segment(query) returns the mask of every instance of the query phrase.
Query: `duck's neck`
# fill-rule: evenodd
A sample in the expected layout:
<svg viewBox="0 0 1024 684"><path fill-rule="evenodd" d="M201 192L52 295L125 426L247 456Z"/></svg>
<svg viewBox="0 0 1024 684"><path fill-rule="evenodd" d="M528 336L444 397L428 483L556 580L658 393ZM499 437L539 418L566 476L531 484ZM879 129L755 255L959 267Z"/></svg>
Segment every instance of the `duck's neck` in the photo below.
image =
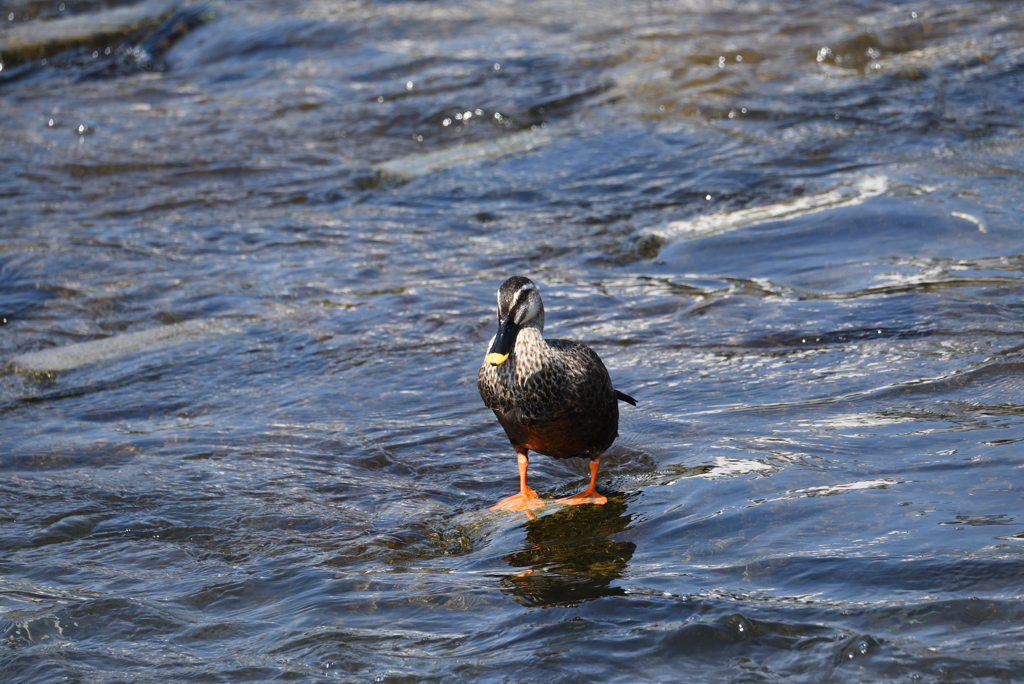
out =
<svg viewBox="0 0 1024 684"><path fill-rule="evenodd" d="M542 368L549 351L549 347L542 334L542 329L538 326L528 326L519 331L516 339L514 355L514 372L520 382L524 381Z"/></svg>
<svg viewBox="0 0 1024 684"><path fill-rule="evenodd" d="M518 349L521 343L528 346L541 345L546 345L541 327L529 326L520 330L516 338L516 348Z"/></svg>

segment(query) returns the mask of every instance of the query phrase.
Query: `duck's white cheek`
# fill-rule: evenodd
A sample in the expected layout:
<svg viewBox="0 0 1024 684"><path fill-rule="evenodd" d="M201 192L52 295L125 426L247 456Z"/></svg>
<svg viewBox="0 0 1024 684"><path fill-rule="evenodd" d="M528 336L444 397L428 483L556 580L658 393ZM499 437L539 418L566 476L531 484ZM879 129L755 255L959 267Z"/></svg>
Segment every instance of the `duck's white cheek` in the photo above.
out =
<svg viewBox="0 0 1024 684"><path fill-rule="evenodd" d="M531 300L528 307L521 316L517 319L516 323L521 326L533 319L540 313L540 304L535 300Z"/></svg>

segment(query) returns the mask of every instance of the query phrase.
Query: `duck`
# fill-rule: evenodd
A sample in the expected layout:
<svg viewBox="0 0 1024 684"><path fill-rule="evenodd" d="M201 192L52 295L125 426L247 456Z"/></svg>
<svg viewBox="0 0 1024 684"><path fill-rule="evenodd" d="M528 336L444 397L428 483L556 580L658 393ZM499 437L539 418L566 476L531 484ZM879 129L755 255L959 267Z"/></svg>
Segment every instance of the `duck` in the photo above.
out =
<svg viewBox="0 0 1024 684"><path fill-rule="evenodd" d="M596 486L601 457L618 436L619 400L637 406L637 400L613 388L609 373L597 353L585 344L567 339L545 339L543 333L545 318L544 307L538 286L526 276L513 276L504 281L497 291L497 332L491 340L478 374L478 389L485 405L492 410L517 454L521 491L498 502L490 510L527 511L544 506L545 502L526 484L530 451L558 459L589 458L590 484L585 490L555 502L570 505L607 503L607 498L598 492Z"/></svg>

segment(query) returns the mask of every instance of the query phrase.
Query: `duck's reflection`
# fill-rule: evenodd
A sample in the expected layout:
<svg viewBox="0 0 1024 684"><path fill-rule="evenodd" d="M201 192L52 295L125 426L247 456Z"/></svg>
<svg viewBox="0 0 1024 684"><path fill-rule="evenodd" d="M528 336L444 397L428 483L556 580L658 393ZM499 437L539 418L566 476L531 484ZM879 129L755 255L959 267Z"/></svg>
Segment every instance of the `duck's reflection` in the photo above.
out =
<svg viewBox="0 0 1024 684"><path fill-rule="evenodd" d="M516 571L501 580L502 590L524 605L541 606L575 603L602 597L623 594L624 590L611 584L622 575L636 548L634 542L610 540L609 536L625 529L633 517L627 513L626 502L620 497L609 497L607 504L569 506L526 523L525 549L504 558Z"/></svg>

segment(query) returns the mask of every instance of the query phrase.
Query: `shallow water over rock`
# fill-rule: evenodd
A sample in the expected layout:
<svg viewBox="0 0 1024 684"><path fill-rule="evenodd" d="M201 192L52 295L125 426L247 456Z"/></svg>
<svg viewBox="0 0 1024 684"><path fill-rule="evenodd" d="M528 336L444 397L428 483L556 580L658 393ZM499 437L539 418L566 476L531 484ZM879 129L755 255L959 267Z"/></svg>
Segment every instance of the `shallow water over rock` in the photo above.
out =
<svg viewBox="0 0 1024 684"><path fill-rule="evenodd" d="M1015 2L915 3L773 1L608 3L318 2L209 4L64 2L51 6L17 1L0 15L0 599L0 673L5 681L679 681L1011 681L1023 670L1021 467L1024 436L1024 134L1024 11ZM582 340L600 352L617 387L640 400L621 409L620 437L601 461L606 506L544 507L536 519L487 509L517 487L515 453L476 391L476 373L494 329L494 291L509 274L529 275L542 289L549 336ZM529 482L547 500L585 486L586 463L532 457ZM76 43L47 38L53 21L65 22Z"/></svg>

